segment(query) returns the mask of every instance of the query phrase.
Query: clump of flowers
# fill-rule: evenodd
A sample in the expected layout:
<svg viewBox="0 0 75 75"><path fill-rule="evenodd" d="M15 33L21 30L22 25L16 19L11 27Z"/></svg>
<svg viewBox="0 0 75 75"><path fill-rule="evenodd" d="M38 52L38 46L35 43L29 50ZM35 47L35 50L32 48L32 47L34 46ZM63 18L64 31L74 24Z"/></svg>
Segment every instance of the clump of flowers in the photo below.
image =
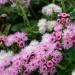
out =
<svg viewBox="0 0 75 75"><path fill-rule="evenodd" d="M62 61L62 56L61 52L57 51L59 50L53 50L51 49L47 50L49 49L42 44L43 40L42 42L39 42L35 40L33 41L27 46L23 49L21 51L19 54L13 56L12 59L9 60L11 60L9 64L4 65L3 66L1 62L1 67L0 68L4 68L2 69L4 70L0 69L0 73L1 71L0 75L15 75L13 74L17 75L21 73L22 70L23 75L28 75L32 72L38 69L39 73L43 75L47 75L49 73L53 75L57 72L56 71L55 65L59 63L60 63L61 59ZM5 59L7 60L10 58L6 59L8 58ZM4 62L4 60L1 61Z"/></svg>
<svg viewBox="0 0 75 75"><path fill-rule="evenodd" d="M62 12L62 8L59 6L54 4L50 4L46 6L45 5L42 9L42 13L45 15L48 15L49 16L53 14L53 12L57 13L61 13Z"/></svg>
<svg viewBox="0 0 75 75"><path fill-rule="evenodd" d="M56 21L55 20L51 21L47 21L46 19L40 19L37 26L38 26L40 34L41 33L42 34L46 32L46 31L51 32L54 28L56 24Z"/></svg>
<svg viewBox="0 0 75 75"><path fill-rule="evenodd" d="M42 20L39 20L38 24L40 34L41 33L45 33L46 32L47 24L47 20L45 19L40 19Z"/></svg>
<svg viewBox="0 0 75 75"><path fill-rule="evenodd" d="M20 47L25 47L23 48L22 48L20 52L18 54L14 54L11 52L5 53L7 52L1 51L0 54L0 75L17 75L21 74L25 75L29 75L36 70L38 70L39 73L43 75L49 75L47 74L53 75L57 72L56 67L56 65L60 63L62 61L63 57L62 52L61 54L60 50L72 48L75 43L75 27L70 18L70 15L66 13L60 13L59 15L58 13L58 18L56 22L55 20L55 25L53 26L52 31L51 33L47 33L43 34L42 39L39 43L37 40L32 40L28 46L25 46L25 42L26 42L28 38L27 39L27 34L25 33L16 32L16 33L6 36L0 36L0 41L4 43L7 47L11 46L13 43L17 43L19 46ZM41 22L38 26L42 25L47 27L47 25L46 25L49 21L48 22L44 19L41 20L45 22Z"/></svg>
<svg viewBox="0 0 75 75"><path fill-rule="evenodd" d="M62 13L58 15L59 19L57 19L57 26L55 26L54 30L56 31L54 32L58 32L62 33L58 36L60 37L61 37L60 42L62 42L61 44L62 44L65 49L69 49L69 48L73 47L73 46L75 43L74 42L75 30L75 26L72 22L70 18L70 15L65 13ZM61 35L62 36L60 36L60 35ZM62 40L63 41L61 41L61 40Z"/></svg>
<svg viewBox="0 0 75 75"><path fill-rule="evenodd" d="M2 4L2 5L8 2L8 0L0 0L0 4Z"/></svg>
<svg viewBox="0 0 75 75"><path fill-rule="evenodd" d="M17 75L21 74L25 75L29 75L36 70L38 70L39 73L43 75L49 75L47 74L53 75L57 72L56 67L56 65L60 63L62 61L63 57L62 52L61 54L60 50L72 48L75 43L75 27L70 18L70 15L66 13L61 13L57 15L59 16L58 17L57 21L53 21L55 22L54 25L51 23L45 19L42 19L41 23L38 23L38 26L43 27L43 26L45 27L46 26L46 30L47 32L47 28L48 24L47 26L46 24L50 23L52 25L53 25L52 30L52 32L51 33L47 33L43 34L42 39L39 43L37 40L32 40L28 46L25 46L25 42L26 42L28 38L27 39L27 34L25 33L16 32L16 33L6 36L0 36L0 41L6 45L8 47L12 45L13 43L17 43L19 46L20 47L25 47L23 48L22 48L20 52L18 54L14 54L14 55L11 53L10 52L6 53L3 51L0 52L1 57L0 58L1 58L0 65L0 75Z"/></svg>
<svg viewBox="0 0 75 75"><path fill-rule="evenodd" d="M47 21L45 20L46 22L43 22L43 20L41 20L39 21L38 26L39 27L39 31L40 33L45 33L46 32L46 28L47 30L49 29L49 30L51 30L51 27L52 27L53 32L51 32L49 35L46 35L46 39L45 40L47 40L51 42L50 40L48 40L48 37L52 39L53 42L56 42L57 45L57 47L60 47L60 49L63 49L64 48L64 49L68 49L74 46L75 43L75 25L72 22L69 14L66 13L60 13L60 14L58 14L58 18L56 22L53 21L53 22L48 22L48 23L50 23L50 25L52 24L53 26L50 26L50 29L49 26L47 25ZM42 30L40 30L41 28ZM44 30L43 29L44 28ZM49 36L47 37L47 36ZM48 29L47 28L48 28Z"/></svg>
<svg viewBox="0 0 75 75"><path fill-rule="evenodd" d="M27 40L28 40L27 33L25 33L21 32L23 33L17 32L16 33L8 35L9 36L3 36L5 35L0 36L0 40L6 47L10 47L11 46L15 43L17 43L18 46L22 48L23 47L24 47Z"/></svg>
<svg viewBox="0 0 75 75"><path fill-rule="evenodd" d="M5 45L3 46L9 47L16 43L20 48L22 48L20 52L16 54L12 54L14 53L9 51L7 53L3 50L0 51L0 75L18 75L22 74L25 75L29 75L36 70L38 70L39 73L43 75L49 75L47 74L53 75L57 72L56 67L56 65L60 63L62 61L63 57L62 52L61 54L61 50L68 49L74 46L75 44L75 26L72 22L69 14L65 13L61 13L62 11L61 7L58 7L60 6L54 4L50 4L50 5L43 7L42 12L43 14L47 15L51 15L54 13L52 12L59 13L58 16L58 18L55 22L55 20L50 21L43 18L44 19L39 20L38 24L39 32L43 34L41 41L39 42L36 40L32 40L29 45L26 45L27 39L28 41L27 33L21 32L17 32L13 34L11 34L7 36L1 35L0 38L0 45ZM11 1L15 3L15 1L13 1L15 0ZM49 32L51 33L46 33ZM30 3L30 0L29 1Z"/></svg>

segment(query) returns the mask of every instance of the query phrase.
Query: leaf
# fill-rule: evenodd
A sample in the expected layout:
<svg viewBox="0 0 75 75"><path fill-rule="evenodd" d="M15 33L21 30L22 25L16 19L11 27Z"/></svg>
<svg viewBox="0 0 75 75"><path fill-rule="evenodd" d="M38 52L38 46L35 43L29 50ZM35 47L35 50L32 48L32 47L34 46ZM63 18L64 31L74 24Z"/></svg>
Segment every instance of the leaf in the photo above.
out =
<svg viewBox="0 0 75 75"><path fill-rule="evenodd" d="M22 28L24 28L24 24L22 23L17 23L19 24L14 24L11 29L11 31L21 31Z"/></svg>
<svg viewBox="0 0 75 75"><path fill-rule="evenodd" d="M65 70L65 67L61 66L63 65L57 64L56 63L56 67L60 68L61 70Z"/></svg>
<svg viewBox="0 0 75 75"><path fill-rule="evenodd" d="M71 17L74 21L75 19L75 8L72 12L70 12Z"/></svg>
<svg viewBox="0 0 75 75"><path fill-rule="evenodd" d="M0 35L4 35L3 34L0 30Z"/></svg>
<svg viewBox="0 0 75 75"><path fill-rule="evenodd" d="M3 32L3 34L8 35L11 27L11 23L9 26L8 24Z"/></svg>

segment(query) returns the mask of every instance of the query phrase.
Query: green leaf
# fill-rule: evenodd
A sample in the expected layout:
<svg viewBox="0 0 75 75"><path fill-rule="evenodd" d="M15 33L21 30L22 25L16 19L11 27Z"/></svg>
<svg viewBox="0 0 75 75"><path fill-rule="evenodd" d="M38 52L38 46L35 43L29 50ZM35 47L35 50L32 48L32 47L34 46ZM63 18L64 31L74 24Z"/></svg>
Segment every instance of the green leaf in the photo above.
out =
<svg viewBox="0 0 75 75"><path fill-rule="evenodd" d="M71 13L70 11L71 18L75 20L75 8Z"/></svg>
<svg viewBox="0 0 75 75"><path fill-rule="evenodd" d="M9 26L8 24L3 32L3 34L8 35L11 27L11 23Z"/></svg>
<svg viewBox="0 0 75 75"><path fill-rule="evenodd" d="M24 24L22 23L17 23L19 24L14 24L11 29L11 31L21 31L22 28L24 28Z"/></svg>

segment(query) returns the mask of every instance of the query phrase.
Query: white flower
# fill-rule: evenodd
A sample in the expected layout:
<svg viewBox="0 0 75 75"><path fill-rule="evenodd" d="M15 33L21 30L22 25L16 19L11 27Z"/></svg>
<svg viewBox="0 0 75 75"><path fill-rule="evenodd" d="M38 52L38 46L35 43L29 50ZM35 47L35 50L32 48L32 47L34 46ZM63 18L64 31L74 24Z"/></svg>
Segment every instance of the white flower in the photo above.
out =
<svg viewBox="0 0 75 75"><path fill-rule="evenodd" d="M14 52L10 51L6 53L3 49L0 53L0 62L1 64L4 60L5 59L9 59L10 60L12 58L13 54L13 53Z"/></svg>
<svg viewBox="0 0 75 75"><path fill-rule="evenodd" d="M38 26L40 34L41 33L42 34L46 32L46 31L50 31L49 32L53 30L56 24L56 21L52 20L54 21L48 21L45 19L40 19L37 26Z"/></svg>
<svg viewBox="0 0 75 75"><path fill-rule="evenodd" d="M73 70L72 73L72 75L75 75L75 70Z"/></svg>
<svg viewBox="0 0 75 75"><path fill-rule="evenodd" d="M59 6L54 4L50 4L45 6L42 8L42 13L45 15L52 15L54 11L55 12L58 13L62 12L62 8Z"/></svg>
<svg viewBox="0 0 75 75"><path fill-rule="evenodd" d="M36 46L40 43L36 40L32 40L30 44L30 46Z"/></svg>
<svg viewBox="0 0 75 75"><path fill-rule="evenodd" d="M46 26L47 22L47 20L43 18L44 19L40 19L38 23L38 27L42 26Z"/></svg>
<svg viewBox="0 0 75 75"><path fill-rule="evenodd" d="M55 12L59 13L62 12L62 8L60 6L56 5L55 4L53 11L54 9L54 13Z"/></svg>
<svg viewBox="0 0 75 75"><path fill-rule="evenodd" d="M42 34L46 32L46 28L44 27L40 27L39 30L40 33Z"/></svg>
<svg viewBox="0 0 75 75"><path fill-rule="evenodd" d="M53 4L49 4L49 8L53 9L53 12L58 12L58 13L62 12L62 8L60 6Z"/></svg>
<svg viewBox="0 0 75 75"><path fill-rule="evenodd" d="M39 19L38 25L37 25L39 29L40 34L41 33L45 33L47 24L47 20L45 19L41 19L40 21Z"/></svg>
<svg viewBox="0 0 75 75"><path fill-rule="evenodd" d="M7 17L7 14L3 14L0 16L4 17Z"/></svg>
<svg viewBox="0 0 75 75"><path fill-rule="evenodd" d="M52 15L53 11L49 6L44 6L42 9L42 13L46 15Z"/></svg>
<svg viewBox="0 0 75 75"><path fill-rule="evenodd" d="M12 6L10 7L16 7L16 3L14 3L10 5Z"/></svg>
<svg viewBox="0 0 75 75"><path fill-rule="evenodd" d="M52 31L54 28L56 24L56 21L48 21L47 27L47 31Z"/></svg>

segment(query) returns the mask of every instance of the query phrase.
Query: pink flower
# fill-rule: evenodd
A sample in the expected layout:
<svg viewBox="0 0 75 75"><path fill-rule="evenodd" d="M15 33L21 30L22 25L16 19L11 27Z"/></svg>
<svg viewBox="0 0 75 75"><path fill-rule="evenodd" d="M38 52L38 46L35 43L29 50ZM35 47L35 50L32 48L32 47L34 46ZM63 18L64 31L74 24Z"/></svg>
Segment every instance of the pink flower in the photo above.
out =
<svg viewBox="0 0 75 75"><path fill-rule="evenodd" d="M10 65L10 59L9 58L5 58L2 63L3 63L4 66Z"/></svg>
<svg viewBox="0 0 75 75"><path fill-rule="evenodd" d="M60 40L62 36L61 37L62 33L61 31L57 31L59 32L55 32L56 40Z"/></svg>
<svg viewBox="0 0 75 75"><path fill-rule="evenodd" d="M73 41L72 43L71 39L65 40L67 39L63 40L63 45L64 49L68 49L72 47L73 47Z"/></svg>
<svg viewBox="0 0 75 75"><path fill-rule="evenodd" d="M0 0L0 4L4 4L8 2L7 0Z"/></svg>
<svg viewBox="0 0 75 75"><path fill-rule="evenodd" d="M0 64L0 73L4 71L5 68L3 64Z"/></svg>
<svg viewBox="0 0 75 75"><path fill-rule="evenodd" d="M55 67L52 67L50 70L50 75L53 75L57 72Z"/></svg>
<svg viewBox="0 0 75 75"><path fill-rule="evenodd" d="M10 35L8 36L7 37L7 38L5 42L4 42L7 47L11 46L14 42L15 38L15 36L14 35Z"/></svg>
<svg viewBox="0 0 75 75"><path fill-rule="evenodd" d="M18 75L18 71L14 69L12 70L11 71L10 75Z"/></svg>
<svg viewBox="0 0 75 75"><path fill-rule="evenodd" d="M28 68L30 72L36 70L38 67L38 61L37 60L33 60L29 63Z"/></svg>
<svg viewBox="0 0 75 75"><path fill-rule="evenodd" d="M65 17L63 18L67 17L70 17L70 15L66 13L60 13L59 12L58 17Z"/></svg>
<svg viewBox="0 0 75 75"><path fill-rule="evenodd" d="M65 29L63 33L63 39L68 39L72 37L73 33L71 30L67 29Z"/></svg>
<svg viewBox="0 0 75 75"><path fill-rule="evenodd" d="M71 39L73 42L74 44L75 42L75 35L73 35Z"/></svg>
<svg viewBox="0 0 75 75"><path fill-rule="evenodd" d="M64 24L66 23L66 19L65 18L61 18L60 20L61 24L65 25Z"/></svg>
<svg viewBox="0 0 75 75"><path fill-rule="evenodd" d="M29 72L25 70L23 73L23 75L29 75Z"/></svg>
<svg viewBox="0 0 75 75"><path fill-rule="evenodd" d="M40 67L40 73L44 73L45 72L46 74L47 70L47 67L44 65Z"/></svg>
<svg viewBox="0 0 75 75"><path fill-rule="evenodd" d="M2 43L6 42L7 38L6 36L2 35L0 37L0 41L4 42Z"/></svg>
<svg viewBox="0 0 75 75"><path fill-rule="evenodd" d="M52 58L51 61L56 64L58 63L58 60L56 58Z"/></svg>
<svg viewBox="0 0 75 75"><path fill-rule="evenodd" d="M14 34L15 38L17 38L17 40L21 40L26 41L28 40L27 35L27 33L25 33L21 32L23 33L17 32Z"/></svg>
<svg viewBox="0 0 75 75"><path fill-rule="evenodd" d="M54 43L55 41L55 36L51 35L50 35L49 39L50 37L50 43Z"/></svg>
<svg viewBox="0 0 75 75"><path fill-rule="evenodd" d="M18 70L12 66L6 69L7 71L7 75L18 75ZM4 72L5 72L5 71L4 70Z"/></svg>
<svg viewBox="0 0 75 75"><path fill-rule="evenodd" d="M50 60L51 61L47 61L47 67L49 67L49 68L54 66L53 62Z"/></svg>
<svg viewBox="0 0 75 75"><path fill-rule="evenodd" d="M59 15L58 13L59 20L58 18L57 22L63 25L65 24L70 25L71 25L71 22L70 15L66 13L60 13Z"/></svg>
<svg viewBox="0 0 75 75"><path fill-rule="evenodd" d="M70 18L66 18L66 23L70 25L71 23L71 19Z"/></svg>
<svg viewBox="0 0 75 75"><path fill-rule="evenodd" d="M62 45L59 40L58 42L57 40L56 45L56 49L61 50L62 50Z"/></svg>
<svg viewBox="0 0 75 75"><path fill-rule="evenodd" d="M13 63L14 68L18 68L17 69L21 67L22 65L22 61L18 59L19 60L17 60L14 62Z"/></svg>
<svg viewBox="0 0 75 75"><path fill-rule="evenodd" d="M20 48L23 48L25 46L25 42L23 41L19 41L18 44Z"/></svg>
<svg viewBox="0 0 75 75"><path fill-rule="evenodd" d="M61 31L63 27L62 25L56 25L54 28L55 31Z"/></svg>

